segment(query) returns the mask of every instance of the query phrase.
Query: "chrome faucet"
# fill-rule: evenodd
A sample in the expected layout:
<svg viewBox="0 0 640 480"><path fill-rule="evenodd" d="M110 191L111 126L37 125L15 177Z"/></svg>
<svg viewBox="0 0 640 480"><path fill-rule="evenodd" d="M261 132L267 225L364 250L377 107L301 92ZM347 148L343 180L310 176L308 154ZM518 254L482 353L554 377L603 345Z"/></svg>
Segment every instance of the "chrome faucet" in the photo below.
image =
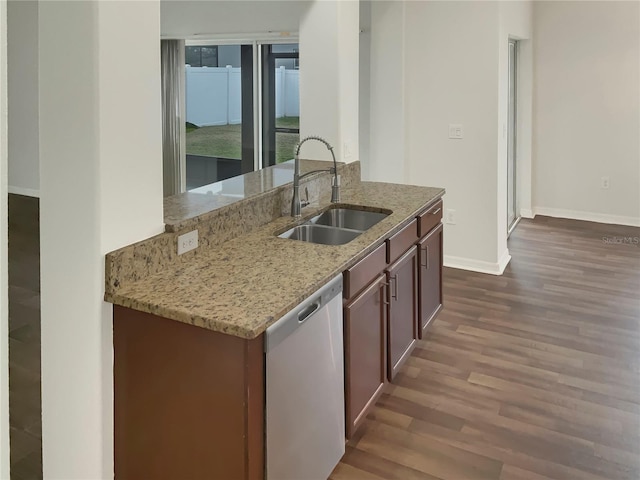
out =
<svg viewBox="0 0 640 480"><path fill-rule="evenodd" d="M336 203L340 201L340 182L337 170L337 164L333 148L327 141L320 137L316 136L308 136L300 141L295 147L294 164L293 195L291 207L291 217L300 217L302 207L299 194L299 183L301 179L313 173L320 172L324 172L328 171L333 173L331 202ZM300 175L299 155L302 144L310 140L316 140L324 144L331 153L334 165L333 168L314 170Z"/></svg>

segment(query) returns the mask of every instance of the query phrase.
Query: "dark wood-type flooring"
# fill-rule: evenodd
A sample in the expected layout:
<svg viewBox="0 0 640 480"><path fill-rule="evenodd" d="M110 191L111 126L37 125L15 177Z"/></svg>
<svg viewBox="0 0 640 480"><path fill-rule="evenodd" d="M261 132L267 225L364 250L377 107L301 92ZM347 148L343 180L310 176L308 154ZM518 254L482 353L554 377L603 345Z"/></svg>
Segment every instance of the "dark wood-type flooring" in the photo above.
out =
<svg viewBox="0 0 640 480"><path fill-rule="evenodd" d="M640 480L640 229L540 217L521 221L508 242L513 259L502 277L445 268L444 279L444 309L384 395L331 477L335 480L349 479L538 480L611 480ZM11 461L12 480L42 478L40 394L40 325L38 199L9 195L10 383Z"/></svg>
<svg viewBox="0 0 640 480"><path fill-rule="evenodd" d="M502 277L444 269L444 309L403 368L396 382L388 387L364 426L363 432L348 445L346 455L335 470L331 479L388 479L613 480L640 480L640 244L640 229L542 217L522 221L508 241L512 260Z"/></svg>
<svg viewBox="0 0 640 480"><path fill-rule="evenodd" d="M39 208L38 199L16 195L9 195L9 376L10 440L10 464L12 480L29 480L42 478L41 430L40 344Z"/></svg>

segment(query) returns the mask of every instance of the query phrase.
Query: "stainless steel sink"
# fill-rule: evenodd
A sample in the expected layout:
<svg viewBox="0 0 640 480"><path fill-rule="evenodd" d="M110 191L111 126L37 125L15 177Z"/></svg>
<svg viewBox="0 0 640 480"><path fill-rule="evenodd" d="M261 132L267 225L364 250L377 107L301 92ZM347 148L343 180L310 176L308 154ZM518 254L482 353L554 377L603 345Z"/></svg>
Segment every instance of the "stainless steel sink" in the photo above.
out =
<svg viewBox="0 0 640 480"><path fill-rule="evenodd" d="M334 208L326 211L320 215L311 219L310 222L319 225L325 225L362 231L367 230L390 214L361 210L342 208Z"/></svg>
<svg viewBox="0 0 640 480"><path fill-rule="evenodd" d="M279 237L319 244L332 245L342 245L348 243L392 213L391 211L384 213L342 207L330 209L312 218L303 224L292 228L279 235Z"/></svg>
<svg viewBox="0 0 640 480"><path fill-rule="evenodd" d="M304 224L292 228L279 235L280 238L286 238L319 244L330 245L342 245L349 242L361 234L363 231L333 227L324 225L308 224Z"/></svg>

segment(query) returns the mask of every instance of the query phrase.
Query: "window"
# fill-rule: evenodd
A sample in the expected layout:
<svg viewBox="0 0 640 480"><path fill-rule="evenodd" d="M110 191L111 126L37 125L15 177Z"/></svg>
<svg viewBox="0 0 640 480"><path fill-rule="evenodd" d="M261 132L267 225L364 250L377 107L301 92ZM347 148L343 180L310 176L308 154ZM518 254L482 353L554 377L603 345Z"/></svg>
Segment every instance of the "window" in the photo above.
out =
<svg viewBox="0 0 640 480"><path fill-rule="evenodd" d="M190 190L263 167L293 159L295 145L299 140L299 61L298 44L276 44L260 45L254 43L233 45L186 45L185 50L186 160L186 189ZM254 99L261 92L262 104L254 108ZM262 120L260 136L255 131L258 117ZM254 78L261 78L262 85L254 85ZM261 76L253 75L260 70ZM262 138L261 144L256 138Z"/></svg>
<svg viewBox="0 0 640 480"><path fill-rule="evenodd" d="M185 51L185 58L186 64L192 67L218 67L218 46L186 46Z"/></svg>
<svg viewBox="0 0 640 480"><path fill-rule="evenodd" d="M263 46L263 100L263 167L293 159L293 150L299 139L299 59L298 44L275 44Z"/></svg>

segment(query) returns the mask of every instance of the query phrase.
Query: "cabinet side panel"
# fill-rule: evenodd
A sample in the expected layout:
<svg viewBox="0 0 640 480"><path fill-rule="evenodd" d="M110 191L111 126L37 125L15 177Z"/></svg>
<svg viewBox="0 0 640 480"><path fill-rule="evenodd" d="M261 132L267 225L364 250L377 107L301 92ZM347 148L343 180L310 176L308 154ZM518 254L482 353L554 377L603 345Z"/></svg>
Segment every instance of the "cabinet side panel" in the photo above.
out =
<svg viewBox="0 0 640 480"><path fill-rule="evenodd" d="M256 480L265 478L265 403L265 371L264 336L260 334L258 338L246 341L246 345L247 393L247 443L246 457L247 467L247 479Z"/></svg>
<svg viewBox="0 0 640 480"><path fill-rule="evenodd" d="M114 365L115 411L114 425L115 479L151 478L155 480L183 478L246 478L246 417L245 340L125 308L116 306L114 310Z"/></svg>

